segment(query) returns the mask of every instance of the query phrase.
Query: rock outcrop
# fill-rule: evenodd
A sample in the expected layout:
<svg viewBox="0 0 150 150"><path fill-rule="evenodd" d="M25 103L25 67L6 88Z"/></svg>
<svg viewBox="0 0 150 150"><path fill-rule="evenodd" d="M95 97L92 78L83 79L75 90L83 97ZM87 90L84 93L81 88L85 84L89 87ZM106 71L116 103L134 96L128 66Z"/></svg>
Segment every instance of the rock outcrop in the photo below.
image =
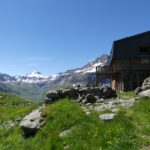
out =
<svg viewBox="0 0 150 150"><path fill-rule="evenodd" d="M139 96L142 97L150 97L150 89L143 91L139 93Z"/></svg>
<svg viewBox="0 0 150 150"><path fill-rule="evenodd" d="M145 79L142 85L142 87L139 87L135 90L136 94L137 94L141 97L150 97L150 77L149 77Z"/></svg>
<svg viewBox="0 0 150 150"><path fill-rule="evenodd" d="M111 88L106 86L107 87L101 87L103 88L97 87L83 87L85 88L78 87L80 88L64 89L60 90L52 91L47 92L46 96L45 101L46 104L50 103L56 100L61 98L68 97L72 98L77 99L76 101L82 104L90 103L94 103L98 101L101 101L103 99L112 98L117 96L116 91L112 90Z"/></svg>
<svg viewBox="0 0 150 150"><path fill-rule="evenodd" d="M20 126L23 130L24 131L24 135L27 137L30 136L34 136L39 129L42 129L40 128L44 125L45 121L45 115L42 111L41 113L41 108L37 109L31 112L31 113L24 117L20 124Z"/></svg>

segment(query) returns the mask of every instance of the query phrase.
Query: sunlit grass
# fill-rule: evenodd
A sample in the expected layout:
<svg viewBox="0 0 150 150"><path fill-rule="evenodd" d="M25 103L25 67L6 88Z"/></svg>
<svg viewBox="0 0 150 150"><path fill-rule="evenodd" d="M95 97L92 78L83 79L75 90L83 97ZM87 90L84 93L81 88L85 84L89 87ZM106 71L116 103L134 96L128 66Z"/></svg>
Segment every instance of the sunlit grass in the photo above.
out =
<svg viewBox="0 0 150 150"><path fill-rule="evenodd" d="M44 110L47 115L47 120L45 125L34 137L26 138L22 137L22 130L17 126L9 130L0 130L0 141L1 139L0 148L1 150L5 149L18 150L25 150L29 149L34 150L40 149L41 150L63 150L64 148L68 148L68 150L136 150L140 149L145 145L150 145L150 137L149 133L150 129L149 122L150 124L150 99L143 99L132 108L119 111L114 120L108 122L104 122L99 119L99 114L94 112L87 116L81 108L79 104L70 99L64 99L56 102L47 106ZM16 110L20 108L13 108L15 112L12 116L24 115L31 111L31 106L22 107L22 109ZM64 138L60 138L59 134L65 130L66 130L71 128L73 129L69 135ZM0 116L1 119L7 111L10 113L6 108L2 110L4 114ZM7 119L12 117L9 117L6 115Z"/></svg>
<svg viewBox="0 0 150 150"><path fill-rule="evenodd" d="M126 100L136 97L136 95L134 91L131 91L127 92L118 92L117 94L120 99L128 99Z"/></svg>

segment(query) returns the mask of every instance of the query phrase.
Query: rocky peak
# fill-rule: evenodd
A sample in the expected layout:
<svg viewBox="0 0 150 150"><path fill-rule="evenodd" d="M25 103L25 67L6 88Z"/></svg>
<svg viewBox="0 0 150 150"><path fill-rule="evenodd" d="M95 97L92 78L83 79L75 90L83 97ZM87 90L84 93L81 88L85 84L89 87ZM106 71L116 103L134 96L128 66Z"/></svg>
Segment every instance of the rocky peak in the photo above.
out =
<svg viewBox="0 0 150 150"><path fill-rule="evenodd" d="M48 77L41 74L41 73L37 71L33 71L32 73L29 73L25 76L27 77L34 78L32 77L40 78L44 78Z"/></svg>

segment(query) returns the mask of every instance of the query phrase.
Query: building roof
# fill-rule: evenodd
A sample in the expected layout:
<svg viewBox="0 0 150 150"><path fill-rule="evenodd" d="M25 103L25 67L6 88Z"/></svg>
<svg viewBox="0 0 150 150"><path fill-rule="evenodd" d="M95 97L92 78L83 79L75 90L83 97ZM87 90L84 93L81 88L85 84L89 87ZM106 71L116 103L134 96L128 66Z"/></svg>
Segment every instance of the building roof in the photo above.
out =
<svg viewBox="0 0 150 150"><path fill-rule="evenodd" d="M139 57L140 53L139 55L139 48L142 46L150 46L150 31L149 31L142 33L138 34L128 37L118 40L114 41L113 44L111 52L111 58L114 59L132 58Z"/></svg>
<svg viewBox="0 0 150 150"><path fill-rule="evenodd" d="M114 43L120 42L133 39L145 36L146 35L150 35L150 31L146 31L146 32L135 34L137 35L134 35L127 37L117 40L114 41Z"/></svg>

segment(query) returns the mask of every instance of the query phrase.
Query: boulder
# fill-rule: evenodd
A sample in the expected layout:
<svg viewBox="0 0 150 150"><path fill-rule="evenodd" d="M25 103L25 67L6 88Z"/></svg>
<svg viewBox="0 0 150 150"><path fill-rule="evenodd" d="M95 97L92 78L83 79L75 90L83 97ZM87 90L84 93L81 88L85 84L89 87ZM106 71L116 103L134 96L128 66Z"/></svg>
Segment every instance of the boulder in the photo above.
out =
<svg viewBox="0 0 150 150"><path fill-rule="evenodd" d="M142 88L141 87L137 87L135 90L136 95L138 95L138 92L139 94L142 90Z"/></svg>
<svg viewBox="0 0 150 150"><path fill-rule="evenodd" d="M50 98L46 97L45 100L45 104L49 104L52 103L52 98Z"/></svg>
<svg viewBox="0 0 150 150"><path fill-rule="evenodd" d="M24 117L20 124L20 126L23 130L24 131L24 135L28 137L29 136L34 136L39 129L41 129L45 122L45 116L43 112L41 112L41 108L37 109L31 112L31 113Z"/></svg>
<svg viewBox="0 0 150 150"><path fill-rule="evenodd" d="M99 87L94 87L90 89L90 93L91 93L97 96L101 97L102 95L102 93Z"/></svg>
<svg viewBox="0 0 150 150"><path fill-rule="evenodd" d="M86 101L92 103L96 102L97 99L96 99L94 95L90 94L87 94L86 99L88 100Z"/></svg>
<svg viewBox="0 0 150 150"><path fill-rule="evenodd" d="M62 96L65 97L77 98L78 97L78 93L77 93L76 89L64 89L62 92Z"/></svg>
<svg viewBox="0 0 150 150"><path fill-rule="evenodd" d="M53 100L57 99L58 97L59 99L58 92L55 90L50 90L52 91L48 91L46 95L48 97L46 98L51 98Z"/></svg>
<svg viewBox="0 0 150 150"><path fill-rule="evenodd" d="M142 97L149 97L150 99L150 89L143 91L139 93L139 96Z"/></svg>
<svg viewBox="0 0 150 150"><path fill-rule="evenodd" d="M145 79L142 85L142 90L145 91L145 90L150 89L150 77L149 77Z"/></svg>
<svg viewBox="0 0 150 150"><path fill-rule="evenodd" d="M112 113L105 113L107 114L103 114L99 116L99 120L100 119L104 121L109 121L113 120L116 114Z"/></svg>
<svg viewBox="0 0 150 150"><path fill-rule="evenodd" d="M116 91L111 88L106 86L106 87L103 88L102 92L103 98L109 98L116 97L117 96Z"/></svg>
<svg viewBox="0 0 150 150"><path fill-rule="evenodd" d="M89 93L90 89L91 88L86 87L85 88L79 89L80 96L81 95L85 95Z"/></svg>
<svg viewBox="0 0 150 150"><path fill-rule="evenodd" d="M58 89L57 91L56 89L58 96L59 97L61 98L62 97L62 93L63 89Z"/></svg>

